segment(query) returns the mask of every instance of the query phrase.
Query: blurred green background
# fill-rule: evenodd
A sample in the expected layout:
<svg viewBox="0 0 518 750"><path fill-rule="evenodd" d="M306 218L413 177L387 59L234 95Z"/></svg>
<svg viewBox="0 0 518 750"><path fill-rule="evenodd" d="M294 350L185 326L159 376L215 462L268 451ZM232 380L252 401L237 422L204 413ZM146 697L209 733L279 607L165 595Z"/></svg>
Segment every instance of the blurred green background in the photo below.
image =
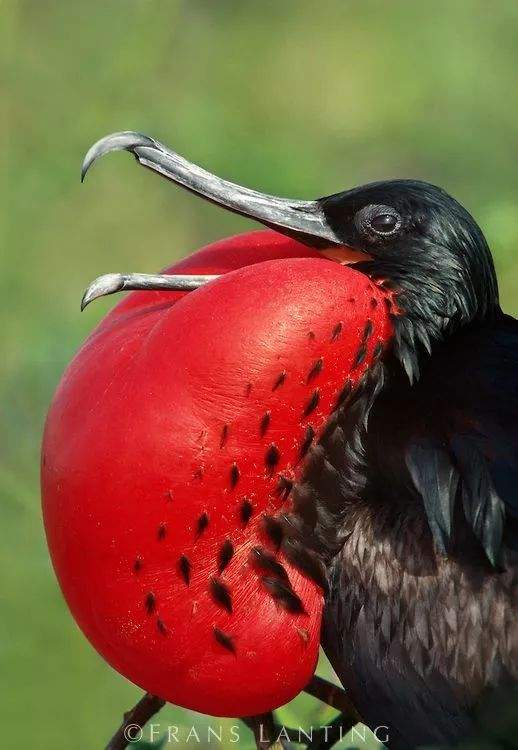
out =
<svg viewBox="0 0 518 750"><path fill-rule="evenodd" d="M67 0L0 1L4 124L1 154L2 258L2 332L0 514L3 542L0 547L1 590L0 667L4 685L2 746L60 750L101 748L139 691L112 670L92 651L65 608L49 563L41 524L38 481L39 444L46 408L65 364L113 300L98 302L81 315L78 308L84 286L100 273L128 270L152 272L205 243L247 228L250 224L178 190L118 155L102 161L81 187L78 174L82 155L95 139L117 129L135 129L151 134L222 176L270 192L304 198L329 193L370 180L398 176L422 178L446 187L475 214L488 236L496 258L505 310L518 313L518 126L518 3L514 0L436 0L432 4L410 0L244 1L216 0ZM316 702L301 698L281 713L283 720L306 725L329 717ZM172 708L164 711L161 722L191 726L193 715ZM249 734L242 730L242 747L249 747Z"/></svg>

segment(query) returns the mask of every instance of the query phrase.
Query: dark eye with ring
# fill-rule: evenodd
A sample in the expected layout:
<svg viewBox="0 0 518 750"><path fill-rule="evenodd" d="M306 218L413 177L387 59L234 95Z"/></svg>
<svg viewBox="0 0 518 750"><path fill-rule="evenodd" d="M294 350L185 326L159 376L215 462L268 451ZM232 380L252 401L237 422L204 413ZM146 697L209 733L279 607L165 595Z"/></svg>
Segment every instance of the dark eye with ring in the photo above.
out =
<svg viewBox="0 0 518 750"><path fill-rule="evenodd" d="M388 237L395 234L400 230L402 223L401 217L397 211L391 207L382 205L369 205L360 210L355 217L355 221L359 232L367 238L372 240L379 238Z"/></svg>
<svg viewBox="0 0 518 750"><path fill-rule="evenodd" d="M391 214L381 214L372 218L371 223L372 228L381 233L393 232L396 227L398 222L397 217Z"/></svg>

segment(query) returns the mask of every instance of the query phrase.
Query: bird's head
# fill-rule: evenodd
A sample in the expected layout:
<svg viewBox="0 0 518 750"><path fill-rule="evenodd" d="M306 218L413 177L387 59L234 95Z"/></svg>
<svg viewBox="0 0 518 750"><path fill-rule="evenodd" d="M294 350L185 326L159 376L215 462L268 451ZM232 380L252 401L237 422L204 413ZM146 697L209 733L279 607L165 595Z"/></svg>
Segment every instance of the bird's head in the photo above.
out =
<svg viewBox="0 0 518 750"><path fill-rule="evenodd" d="M411 380L419 374L419 354L462 325L489 317L498 309L498 287L491 253L481 229L466 209L441 188L417 180L390 180L373 183L310 201L292 200L266 195L226 181L189 162L153 139L133 132L123 132L103 138L90 149L84 161L82 177L98 157L110 151L123 149L132 152L140 163L200 196L229 210L250 218L319 250L324 256L343 263L354 263L356 268L393 289L397 296L399 308L404 314L396 325L396 350ZM85 294L84 305L99 295L125 288L152 288L152 286L132 286L131 279L121 282L120 278L111 277L91 286Z"/></svg>
<svg viewBox="0 0 518 750"><path fill-rule="evenodd" d="M344 244L365 252L373 259L362 268L374 276L388 279L403 296L428 307L430 311L444 319L444 325L467 322L478 317L485 317L498 303L497 285L491 255L483 234L473 218L459 203L442 189L425 182L410 180L392 180L374 183L320 199L323 213L329 226ZM411 316L414 312L412 304L406 312Z"/></svg>
<svg viewBox="0 0 518 750"><path fill-rule="evenodd" d="M395 291L400 309L404 314L395 321L396 336L395 349L411 381L419 375L419 357L422 352L430 351L436 343L472 321L490 318L499 307L498 288L492 256L483 233L469 212L457 201L442 189L426 182L411 180L389 180L370 184L324 198L319 201L328 224L343 243L368 255L369 259L357 264L356 268L383 282Z"/></svg>

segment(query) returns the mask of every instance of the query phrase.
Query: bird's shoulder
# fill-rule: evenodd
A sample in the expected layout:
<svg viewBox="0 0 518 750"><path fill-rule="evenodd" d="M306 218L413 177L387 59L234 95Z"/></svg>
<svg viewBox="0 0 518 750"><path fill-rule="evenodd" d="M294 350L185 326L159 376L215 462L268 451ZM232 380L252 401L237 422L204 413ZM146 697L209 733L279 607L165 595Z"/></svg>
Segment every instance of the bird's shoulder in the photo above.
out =
<svg viewBox="0 0 518 750"><path fill-rule="evenodd" d="M454 520L457 504L462 507L465 520L493 564L501 563L503 546L518 548L518 321L501 313L496 319L482 325L474 325L452 336L436 350L425 364L419 382L410 387L401 377L386 388L373 412L370 448L376 457L381 481L391 480L397 488L418 494L422 500L435 540L444 551L449 550L454 532Z"/></svg>
<svg viewBox="0 0 518 750"><path fill-rule="evenodd" d="M471 401L473 406L480 409L489 408L493 411L501 409L506 404L518 410L518 380L516 370L518 366L518 320L508 315L500 314L492 321L485 324L474 324L459 332L447 340L430 359L422 381L429 388L432 384L432 379L436 381L436 389L445 394L456 394L463 403ZM486 404L480 400L480 395L492 396L492 403Z"/></svg>

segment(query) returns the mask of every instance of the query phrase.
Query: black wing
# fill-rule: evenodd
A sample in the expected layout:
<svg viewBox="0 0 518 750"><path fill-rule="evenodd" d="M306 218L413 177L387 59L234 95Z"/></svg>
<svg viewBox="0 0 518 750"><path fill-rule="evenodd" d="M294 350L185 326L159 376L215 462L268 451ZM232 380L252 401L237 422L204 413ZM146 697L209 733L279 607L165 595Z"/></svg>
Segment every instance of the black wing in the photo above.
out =
<svg viewBox="0 0 518 750"><path fill-rule="evenodd" d="M452 337L430 357L417 384L410 386L403 376L381 396L372 413L369 428L369 458L373 467L373 491L386 493L389 486L395 498L410 492L418 495L423 503L436 543L443 551L450 550L454 537L456 518L460 512L493 565L501 563L503 547L518 549L518 322L502 314L495 323L474 326Z"/></svg>

